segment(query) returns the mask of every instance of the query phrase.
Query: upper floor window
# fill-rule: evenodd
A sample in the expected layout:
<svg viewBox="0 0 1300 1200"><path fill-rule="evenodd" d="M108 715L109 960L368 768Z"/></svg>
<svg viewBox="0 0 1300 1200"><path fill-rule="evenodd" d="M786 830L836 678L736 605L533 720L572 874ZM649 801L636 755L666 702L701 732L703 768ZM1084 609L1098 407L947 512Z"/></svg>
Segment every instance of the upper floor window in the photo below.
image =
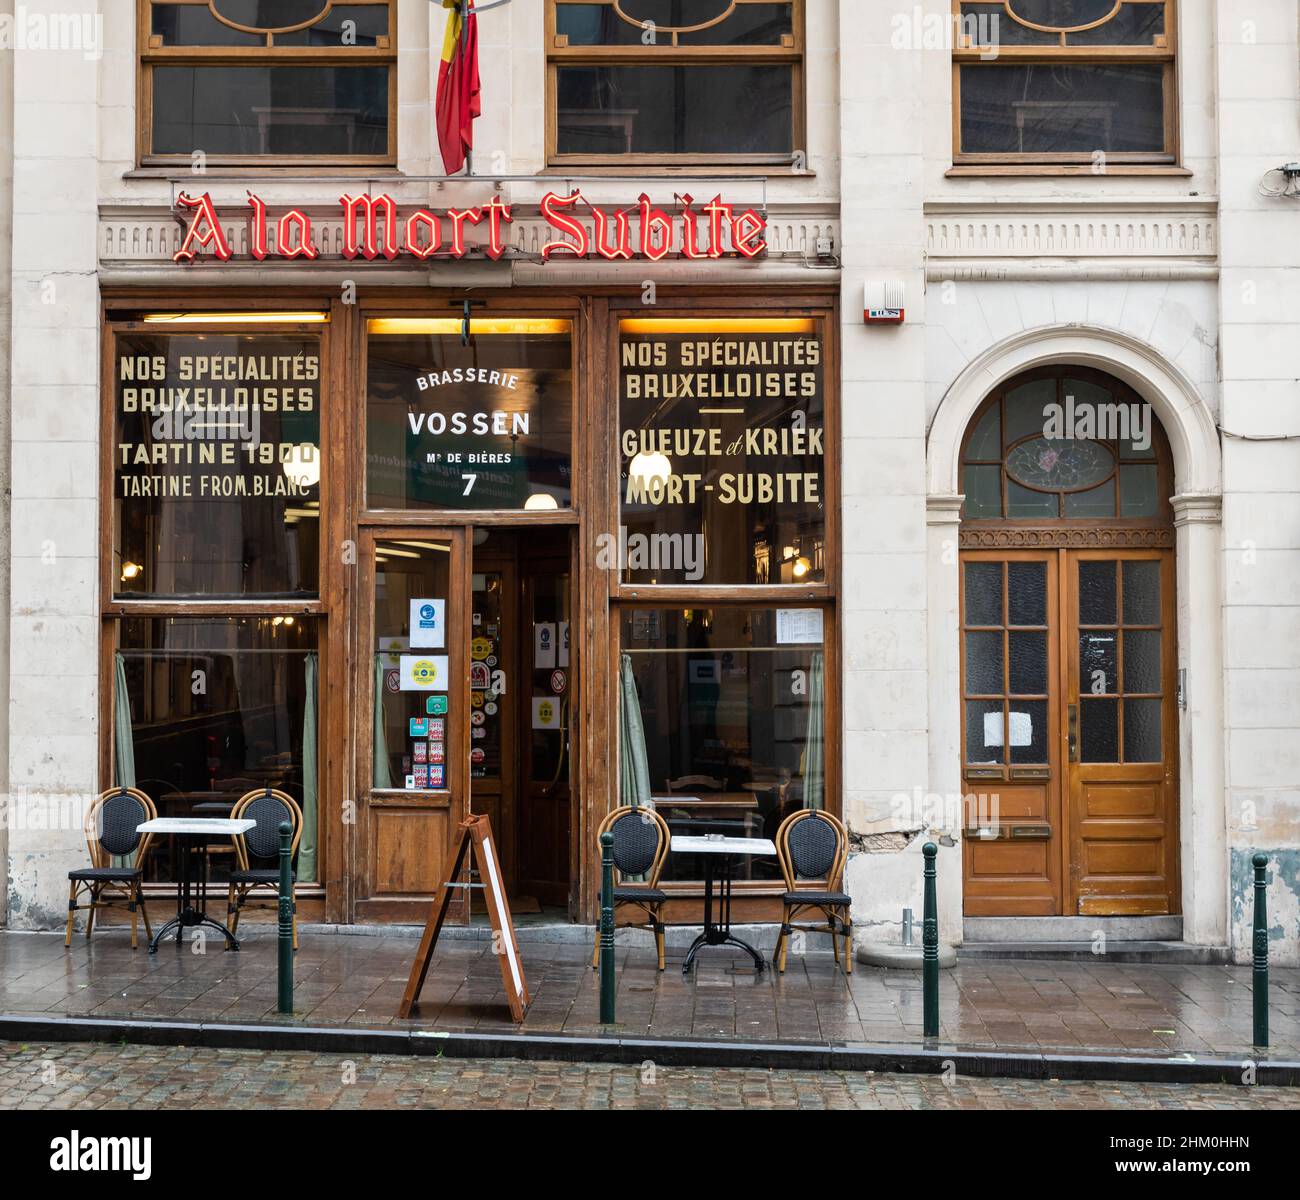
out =
<svg viewBox="0 0 1300 1200"><path fill-rule="evenodd" d="M803 0L547 0L548 87L548 161L559 164L791 163L803 146Z"/></svg>
<svg viewBox="0 0 1300 1200"><path fill-rule="evenodd" d="M1000 3L953 2L956 37L954 55L954 164L1088 165L1103 173L1107 164L1172 164L1176 161L1175 6L1172 0L1006 0Z"/></svg>
<svg viewBox="0 0 1300 1200"><path fill-rule="evenodd" d="M396 43L392 0L141 0L139 130L140 157L143 164L189 163L200 152L208 165L260 165L296 162L384 165L396 162Z"/></svg>

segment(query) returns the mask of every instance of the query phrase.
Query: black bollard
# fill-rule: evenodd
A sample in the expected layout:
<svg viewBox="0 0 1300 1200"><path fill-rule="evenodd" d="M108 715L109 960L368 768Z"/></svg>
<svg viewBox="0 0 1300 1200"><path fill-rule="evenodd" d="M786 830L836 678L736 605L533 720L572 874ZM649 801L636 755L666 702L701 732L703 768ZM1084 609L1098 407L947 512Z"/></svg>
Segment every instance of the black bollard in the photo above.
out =
<svg viewBox="0 0 1300 1200"><path fill-rule="evenodd" d="M601 1024L615 1024L614 922L613 879L614 866L612 833L607 832L601 835L601 858L602 878L601 882L599 1011Z"/></svg>
<svg viewBox="0 0 1300 1200"><path fill-rule="evenodd" d="M293 1013L293 927L294 905L291 860L292 826L287 822L281 822L278 827L279 839L279 864L280 870L278 908L278 1012L283 1013Z"/></svg>
<svg viewBox="0 0 1300 1200"><path fill-rule="evenodd" d="M939 1034L939 975L936 873L937 846L933 843L923 845L924 868L923 951L923 1032L925 1038L937 1038Z"/></svg>
<svg viewBox="0 0 1300 1200"><path fill-rule="evenodd" d="M1253 1046L1264 1048L1269 1044L1268 965L1268 934L1266 910L1266 873L1268 859L1265 854L1259 853L1253 856L1254 879L1253 969L1252 974L1253 1006Z"/></svg>

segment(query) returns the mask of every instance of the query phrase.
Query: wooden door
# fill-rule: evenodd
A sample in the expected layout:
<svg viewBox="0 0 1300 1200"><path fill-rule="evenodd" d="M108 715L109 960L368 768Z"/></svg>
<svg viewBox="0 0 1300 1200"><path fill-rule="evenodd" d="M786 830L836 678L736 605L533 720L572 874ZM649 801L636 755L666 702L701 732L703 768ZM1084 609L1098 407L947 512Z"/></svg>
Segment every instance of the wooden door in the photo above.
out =
<svg viewBox="0 0 1300 1200"><path fill-rule="evenodd" d="M572 714L575 710L576 654L570 632L571 606L567 531L531 547L521 538L519 571L522 582L521 663L519 700L520 792L517 822L517 886L520 893L534 895L543 905L566 905L569 899Z"/></svg>
<svg viewBox="0 0 1300 1200"><path fill-rule="evenodd" d="M356 691L361 703L355 722L359 751L357 774L362 811L358 813L356 918L407 921L427 916L428 899L440 883L450 836L466 812L469 698L467 652L470 579L464 531L415 528L364 532L361 547L362 578L361 665ZM464 919L465 907L459 899L452 911L455 919Z"/></svg>
<svg viewBox="0 0 1300 1200"><path fill-rule="evenodd" d="M1074 551L1067 558L1069 823L1070 827L1068 913L1083 915L1167 914L1177 912L1177 733L1175 627L1173 554L1169 551Z"/></svg>
<svg viewBox="0 0 1300 1200"><path fill-rule="evenodd" d="M1062 906L1063 778L1059 604L1059 559L1056 551L965 552L961 559L965 913L969 915L1058 915Z"/></svg>

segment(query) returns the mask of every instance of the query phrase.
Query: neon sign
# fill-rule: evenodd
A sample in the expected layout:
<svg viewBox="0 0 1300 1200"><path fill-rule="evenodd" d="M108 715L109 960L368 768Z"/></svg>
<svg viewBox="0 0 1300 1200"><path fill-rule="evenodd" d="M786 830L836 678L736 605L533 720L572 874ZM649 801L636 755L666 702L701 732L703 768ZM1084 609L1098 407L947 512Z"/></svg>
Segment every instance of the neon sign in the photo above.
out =
<svg viewBox="0 0 1300 1200"><path fill-rule="evenodd" d="M540 214L555 234L540 249L543 262L556 258L659 261L673 254L695 261L726 257L757 258L766 252L766 217L752 207L739 211L718 196L699 206L691 195L682 195L672 212L654 205L644 193L632 207L611 212L593 205L577 190L565 196L549 191L539 203ZM436 212L422 207L403 214L390 195L344 195L338 199L343 218L343 259L409 258L424 261L434 257L462 259L477 251L496 261L508 251L505 227L513 222L511 207L497 195L482 205ZM296 207L272 217L264 200L249 192L248 251L253 259L319 259L311 215ZM182 192L177 201L187 223L183 240L173 259L186 264L204 256L227 262L234 254L209 193L193 197ZM466 226L482 227L487 237L471 245L466 241ZM590 214L590 228L579 217Z"/></svg>

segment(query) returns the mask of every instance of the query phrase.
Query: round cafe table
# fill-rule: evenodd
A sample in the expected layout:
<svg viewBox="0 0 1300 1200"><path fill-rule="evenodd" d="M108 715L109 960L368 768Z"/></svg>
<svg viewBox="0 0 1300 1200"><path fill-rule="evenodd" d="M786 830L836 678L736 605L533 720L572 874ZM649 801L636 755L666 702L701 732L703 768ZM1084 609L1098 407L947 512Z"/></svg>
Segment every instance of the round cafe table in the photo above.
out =
<svg viewBox="0 0 1300 1200"><path fill-rule="evenodd" d="M179 873L176 916L167 921L155 934L149 946L149 952L153 954L166 934L174 929L178 948L185 929L205 925L220 932L232 950L239 951L239 942L225 925L207 915L204 881L195 877L194 863L202 864L203 854L192 852L213 835L236 836L255 827L256 821L248 819L162 817L143 822L136 827L139 833L169 834L177 838L179 849ZM198 847L193 846L196 839L201 839Z"/></svg>

